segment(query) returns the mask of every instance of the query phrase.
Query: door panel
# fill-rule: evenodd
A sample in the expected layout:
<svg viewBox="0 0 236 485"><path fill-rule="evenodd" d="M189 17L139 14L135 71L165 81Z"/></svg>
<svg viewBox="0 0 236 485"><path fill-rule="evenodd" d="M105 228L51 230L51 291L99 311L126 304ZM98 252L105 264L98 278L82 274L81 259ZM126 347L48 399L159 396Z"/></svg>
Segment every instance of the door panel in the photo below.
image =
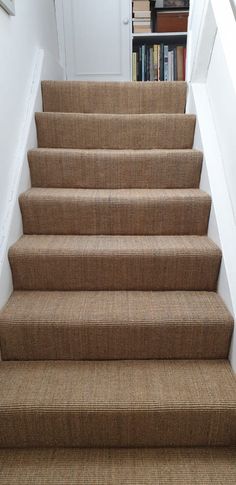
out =
<svg viewBox="0 0 236 485"><path fill-rule="evenodd" d="M96 2L90 0L86 1L82 0L63 0L63 8L65 43L66 71L68 79L89 80L130 80L131 74L130 58L131 40L131 2L128 0L100 0Z"/></svg>

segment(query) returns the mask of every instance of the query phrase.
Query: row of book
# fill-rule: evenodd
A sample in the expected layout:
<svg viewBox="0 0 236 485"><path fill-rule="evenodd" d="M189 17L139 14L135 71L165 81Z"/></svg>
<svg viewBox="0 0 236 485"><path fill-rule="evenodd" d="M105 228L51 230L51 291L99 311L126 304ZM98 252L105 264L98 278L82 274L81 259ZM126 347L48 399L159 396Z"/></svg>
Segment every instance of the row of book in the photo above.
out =
<svg viewBox="0 0 236 485"><path fill-rule="evenodd" d="M151 10L150 1L148 0L134 0L133 3L133 32L136 33L149 33L152 31L151 18Z"/></svg>
<svg viewBox="0 0 236 485"><path fill-rule="evenodd" d="M154 45L141 45L135 48L132 59L133 77L133 81L180 81L185 80L186 49L186 47L161 44L156 44Z"/></svg>

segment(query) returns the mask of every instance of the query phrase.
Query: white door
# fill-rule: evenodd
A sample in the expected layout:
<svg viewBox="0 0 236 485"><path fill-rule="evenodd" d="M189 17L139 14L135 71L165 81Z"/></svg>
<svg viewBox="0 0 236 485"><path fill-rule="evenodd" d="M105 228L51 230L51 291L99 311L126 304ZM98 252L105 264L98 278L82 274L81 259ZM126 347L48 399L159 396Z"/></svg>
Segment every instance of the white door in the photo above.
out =
<svg viewBox="0 0 236 485"><path fill-rule="evenodd" d="M56 3L57 7L62 9L58 17L63 17L59 23L59 36L61 36L60 43L64 43L66 73L67 79L72 80L124 81L131 79L131 34L132 30L131 9L131 0L63 0ZM60 32L60 25L63 26L64 32Z"/></svg>

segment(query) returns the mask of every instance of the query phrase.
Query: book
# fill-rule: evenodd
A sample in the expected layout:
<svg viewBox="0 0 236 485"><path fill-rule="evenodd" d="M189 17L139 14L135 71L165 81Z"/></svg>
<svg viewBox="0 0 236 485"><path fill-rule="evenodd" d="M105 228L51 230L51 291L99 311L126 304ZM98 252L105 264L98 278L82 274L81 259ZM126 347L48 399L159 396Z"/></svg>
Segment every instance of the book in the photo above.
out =
<svg viewBox="0 0 236 485"><path fill-rule="evenodd" d="M134 11L134 18L151 18L151 12L149 11Z"/></svg>
<svg viewBox="0 0 236 485"><path fill-rule="evenodd" d="M158 45L154 45L153 48L153 65L154 75L154 79L155 81L159 80L158 75Z"/></svg>
<svg viewBox="0 0 236 485"><path fill-rule="evenodd" d="M186 49L184 46L168 45L162 43L160 44L149 45L145 44L137 46L132 59L133 63L133 80L142 81L167 81L184 80L185 78L184 65L186 53Z"/></svg>
<svg viewBox="0 0 236 485"><path fill-rule="evenodd" d="M133 19L133 24L136 25L149 25L149 26L151 25L150 20L146 19L135 19L137 18Z"/></svg>
<svg viewBox="0 0 236 485"><path fill-rule="evenodd" d="M168 81L169 71L169 59L168 54L169 52L168 45L164 45L164 81Z"/></svg>
<svg viewBox="0 0 236 485"><path fill-rule="evenodd" d="M141 67L142 76L141 80L144 81L145 81L145 45L142 45L142 65L141 63L142 69Z"/></svg>
<svg viewBox="0 0 236 485"><path fill-rule="evenodd" d="M150 1L148 0L134 0L133 5L133 11L150 11Z"/></svg>
<svg viewBox="0 0 236 485"><path fill-rule="evenodd" d="M137 53L135 52L133 52L132 57L132 79L133 81L137 81Z"/></svg>
<svg viewBox="0 0 236 485"><path fill-rule="evenodd" d="M151 46L149 51L150 55L150 73L149 77L150 81L154 81L155 80L154 67L154 46Z"/></svg>
<svg viewBox="0 0 236 485"><path fill-rule="evenodd" d="M184 47L182 46L177 46L176 50L177 52L177 80L182 81L184 80Z"/></svg>
<svg viewBox="0 0 236 485"><path fill-rule="evenodd" d="M173 51L168 50L168 79L166 80L171 81L175 80L174 79L173 72L174 71L173 66Z"/></svg>
<svg viewBox="0 0 236 485"><path fill-rule="evenodd" d="M133 32L136 33L151 33L151 29L150 24L148 25L138 24L134 24L133 28Z"/></svg>

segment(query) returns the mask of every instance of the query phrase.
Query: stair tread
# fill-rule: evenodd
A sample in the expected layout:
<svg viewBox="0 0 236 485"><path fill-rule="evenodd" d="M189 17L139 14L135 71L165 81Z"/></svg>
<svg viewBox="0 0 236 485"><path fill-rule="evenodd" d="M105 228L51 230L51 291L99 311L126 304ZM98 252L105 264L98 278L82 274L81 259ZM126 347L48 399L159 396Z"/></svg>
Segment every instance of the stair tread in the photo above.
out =
<svg viewBox="0 0 236 485"><path fill-rule="evenodd" d="M83 235L77 236L69 235L36 235L24 235L10 249L10 257L13 258L18 255L26 253L39 254L39 251L46 255L48 253L61 253L62 257L67 252L72 256L81 252L83 255L90 254L90 252L107 255L112 255L113 253L131 255L137 253L141 255L146 254L162 255L169 254L176 255L186 253L186 255L197 254L204 256L210 253L216 256L220 256L221 252L217 245L207 236L125 236L93 235L89 236Z"/></svg>
<svg viewBox="0 0 236 485"><path fill-rule="evenodd" d="M0 451L0 483L7 485L29 485L33 483L37 485L65 485L65 483L72 485L125 485L164 485L168 484L195 485L233 485L236 481L236 448L232 447L214 448L207 448L145 449L60 449L20 450L13 449Z"/></svg>
<svg viewBox="0 0 236 485"><path fill-rule="evenodd" d="M205 192L197 188L173 189L153 189L129 188L111 189L101 188L97 189L67 188L36 188L34 187L23 193L20 197L21 200L35 199L44 202L55 198L64 200L71 199L74 201L82 199L89 200L96 197L96 202L103 201L108 201L116 203L117 201L130 200L137 203L143 200L165 200L176 201L185 199L202 200L211 200L211 197Z"/></svg>
<svg viewBox="0 0 236 485"><path fill-rule="evenodd" d="M52 292L29 291L25 292L15 291L0 314L0 332L2 360L20 360L93 359L97 360L114 359L150 359L159 358L196 359L227 358L233 327L233 319L220 297L216 293L183 291L161 292L110 291Z"/></svg>
<svg viewBox="0 0 236 485"><path fill-rule="evenodd" d="M33 186L45 187L118 188L185 188L198 187L199 183L202 161L202 155L200 151L190 149L182 150L126 150L92 149L88 150L73 149L39 148L28 151L28 156Z"/></svg>
<svg viewBox="0 0 236 485"><path fill-rule="evenodd" d="M116 82L97 82L43 81L42 88L44 111L81 112L88 112L139 113L168 112L173 113L184 112L186 101L186 94L187 86L186 82L144 83Z"/></svg>
<svg viewBox="0 0 236 485"><path fill-rule="evenodd" d="M13 447L135 447L184 446L231 446L236 444L236 380L228 360L192 360L76 361L0 362L0 384L1 388L0 405L0 447L6 448Z"/></svg>
<svg viewBox="0 0 236 485"><path fill-rule="evenodd" d="M143 410L149 413L161 411L162 409L179 411L188 409L197 412L201 410L232 410L235 416L236 396L236 382L235 377L228 361L220 360L197 360L193 361L181 360L120 361L65 361L21 362L1 362L0 369L1 394L0 401L0 414L11 414L17 409L22 411L41 412L52 412L57 409L62 412L78 411L82 412L123 411L137 412ZM236 415L231 423L232 429L236 432Z"/></svg>
<svg viewBox="0 0 236 485"><path fill-rule="evenodd" d="M165 325L169 324L178 325L228 325L232 327L233 318L218 294L213 292L189 291L154 292L136 291L57 291L52 292L48 291L15 291L0 314L0 324L7 323L24 324L37 323L43 325L49 324L54 325L117 325Z"/></svg>
<svg viewBox="0 0 236 485"><path fill-rule="evenodd" d="M137 160L141 159L145 157L152 159L155 157L173 157L171 156L180 157L189 157L193 156L196 160L203 157L203 152L200 150L195 148L169 149L162 148L144 149L140 149L138 150L130 148L131 149L105 149L97 148L89 149L71 148L49 147L45 148L41 147L36 147L29 150L28 154L33 157L40 156L44 157L48 155L57 156L75 157L81 155L87 155L91 157L98 155L102 157L110 159L112 156L116 156L122 160L126 157L133 157Z"/></svg>

